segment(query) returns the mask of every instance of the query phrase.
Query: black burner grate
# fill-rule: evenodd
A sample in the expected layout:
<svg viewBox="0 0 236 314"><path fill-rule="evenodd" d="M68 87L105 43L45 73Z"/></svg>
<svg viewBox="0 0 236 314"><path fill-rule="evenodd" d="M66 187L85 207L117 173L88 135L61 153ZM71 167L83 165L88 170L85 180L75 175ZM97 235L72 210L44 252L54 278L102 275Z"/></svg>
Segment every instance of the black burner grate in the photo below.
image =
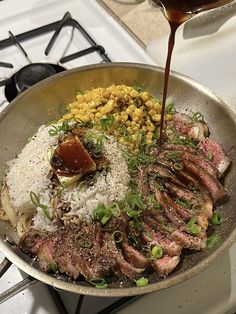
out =
<svg viewBox="0 0 236 314"><path fill-rule="evenodd" d="M38 36L53 32L53 35L50 40L44 52L44 55L47 56L50 52L58 37L63 27L67 26L71 26L73 29L77 29L80 33L86 40L90 46L90 47L81 50L71 54L64 56L59 60L57 65L54 65L54 68L56 68L56 72L60 72L64 70L60 64L64 64L70 61L84 56L95 52L100 56L101 62L109 62L111 61L106 52L104 48L96 43L86 30L82 27L80 23L73 19L70 13L68 11L61 20L54 22L32 30L26 32L21 34L15 35L9 30L9 38L0 41L0 50L15 45L23 54L29 64L23 68L25 73L25 68L35 74L31 84L28 80L29 76L30 78L30 73L25 75L27 78L27 83L24 82L22 83L18 81L19 77L18 72L21 71L22 73L22 69L15 73L10 77L6 79L0 81L0 87L5 85L5 96L8 101L12 101L18 94L22 92L27 88L33 85L44 78L49 76L47 67L47 63L42 63L45 67L44 74L40 73L37 76L37 70L39 67L34 67L34 63L32 63L27 53L23 47L24 41L32 39ZM0 62L0 67L11 68L15 67L11 64L6 62ZM52 64L49 64L48 67L53 66ZM36 76L39 79L35 79ZM19 88L20 85L23 88Z"/></svg>

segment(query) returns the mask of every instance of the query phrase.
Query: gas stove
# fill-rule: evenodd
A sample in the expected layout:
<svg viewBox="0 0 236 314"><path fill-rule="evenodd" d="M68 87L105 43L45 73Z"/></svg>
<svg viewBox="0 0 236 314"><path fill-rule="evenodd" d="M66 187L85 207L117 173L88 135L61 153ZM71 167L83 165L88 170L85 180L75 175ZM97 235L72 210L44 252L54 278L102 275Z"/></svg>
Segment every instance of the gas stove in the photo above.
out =
<svg viewBox="0 0 236 314"><path fill-rule="evenodd" d="M88 64L122 61L155 64L152 58L95 0L39 0L23 0L19 1L9 0L0 1L1 18L0 23L0 111L19 93L19 86L9 87L10 83L16 84L16 77L20 70L32 64L50 64L56 71L60 71ZM23 313L48 314L74 313L89 314L118 312L122 314L142 313L146 311L152 314L157 312L170 314L179 313L220 313L235 314L236 304L236 245L218 259L215 264L199 275L179 285L139 298L105 298L85 297L62 291L58 291L41 283L35 283L13 265L7 261L0 252L0 258L3 262L0 266L0 294L20 282L15 289L16 295L9 294L6 302L0 304L0 313L18 314ZM176 69L185 71L186 74L201 81L200 72L195 68L184 67L182 63L174 56L173 65L177 64ZM157 63L162 62L166 43L166 39L160 39L158 42L162 48L155 52ZM215 79L213 86L217 91L217 84ZM195 59L193 53L190 60ZM214 64L210 63L212 69Z"/></svg>

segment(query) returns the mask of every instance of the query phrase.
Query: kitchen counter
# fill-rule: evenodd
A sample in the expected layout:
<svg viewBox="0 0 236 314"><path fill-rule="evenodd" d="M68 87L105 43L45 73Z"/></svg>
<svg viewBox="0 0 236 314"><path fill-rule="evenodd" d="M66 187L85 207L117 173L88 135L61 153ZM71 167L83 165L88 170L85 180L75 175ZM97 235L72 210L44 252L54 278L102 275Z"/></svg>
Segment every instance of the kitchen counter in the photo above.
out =
<svg viewBox="0 0 236 314"><path fill-rule="evenodd" d="M139 4L127 4L119 3L115 1L111 0L98 0L98 2L104 6L108 12L112 14L138 41L144 48L148 43L155 38L165 36L168 34L169 27L167 22L163 15L157 7L153 7L147 0Z"/></svg>

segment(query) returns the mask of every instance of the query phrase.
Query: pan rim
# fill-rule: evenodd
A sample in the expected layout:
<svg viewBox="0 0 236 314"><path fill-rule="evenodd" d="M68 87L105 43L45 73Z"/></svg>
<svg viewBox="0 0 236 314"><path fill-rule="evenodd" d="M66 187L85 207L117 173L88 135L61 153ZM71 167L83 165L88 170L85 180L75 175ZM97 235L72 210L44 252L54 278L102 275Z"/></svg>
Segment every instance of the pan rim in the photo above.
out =
<svg viewBox="0 0 236 314"><path fill-rule="evenodd" d="M35 268L26 262L12 250L4 241L0 236L0 249L9 260L20 269L32 277L40 281L62 290L86 295L104 297L119 297L140 295L170 287L189 279L206 269L227 249L236 241L236 229L234 229L223 243L205 259L194 266L190 269L178 274L173 274L165 280L142 287L118 288L98 289L94 287L84 286L73 283L63 281L45 273ZM164 69L158 66L135 63L122 62L116 63L100 64L85 66L64 71L64 72L56 74L38 83L20 95L7 106L0 114L0 123L2 118L18 101L25 97L28 93L32 93L36 89L40 88L46 85L51 81L55 81L61 79L65 76L80 72L104 68L117 68L121 67L128 68L138 68L163 73ZM195 89L200 90L205 94L215 100L220 107L224 105L224 109L231 115L232 120L236 121L236 115L228 105L219 97L213 92L199 83L192 79L175 71L171 71L171 77L174 77L190 85Z"/></svg>

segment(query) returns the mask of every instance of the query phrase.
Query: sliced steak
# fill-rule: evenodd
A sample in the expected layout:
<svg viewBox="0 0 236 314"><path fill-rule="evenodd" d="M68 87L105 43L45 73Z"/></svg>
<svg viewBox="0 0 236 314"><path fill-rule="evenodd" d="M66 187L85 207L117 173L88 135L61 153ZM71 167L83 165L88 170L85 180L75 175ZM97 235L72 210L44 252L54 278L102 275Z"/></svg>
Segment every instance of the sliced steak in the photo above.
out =
<svg viewBox="0 0 236 314"><path fill-rule="evenodd" d="M148 243L148 247L152 247L154 245L159 245L163 249L165 253L171 256L176 256L181 254L182 247L172 240L168 239L165 235L162 234L158 231L153 231L153 228L147 223L143 225L148 232L148 235L147 233L143 233L143 237L146 242Z"/></svg>
<svg viewBox="0 0 236 314"><path fill-rule="evenodd" d="M111 234L107 233L105 233L103 241L103 245L101 249L102 255L103 253L110 262L111 268L114 273L118 275L122 274L126 276L132 281L133 281L139 278L142 273L144 272L144 268L137 268L132 265L124 259L124 257L121 252L116 246Z"/></svg>
<svg viewBox="0 0 236 314"><path fill-rule="evenodd" d="M197 195L197 194L193 192L183 188L181 188L173 184L167 183L165 183L165 185L172 195L176 196L175 197L183 199L192 204L193 203L199 203L199 199L201 198L201 195Z"/></svg>
<svg viewBox="0 0 236 314"><path fill-rule="evenodd" d="M208 137L209 131L207 126L204 121L198 122L193 122L193 121L189 115L182 113L177 113L173 115L173 119L171 122L174 126L177 132L182 135L185 135L191 138L198 140L203 140L207 135Z"/></svg>
<svg viewBox="0 0 236 314"><path fill-rule="evenodd" d="M228 169L229 169L231 162L229 158L225 153L221 146L212 139L208 138L207 138L202 141L201 142L198 147L206 157L210 159L212 164L218 169L220 178L224 176Z"/></svg>
<svg viewBox="0 0 236 314"><path fill-rule="evenodd" d="M41 233L33 229L31 229L20 238L19 246L21 250L27 254L32 257L35 257L38 253L39 249L42 244L46 239L48 235L49 234L43 233Z"/></svg>
<svg viewBox="0 0 236 314"><path fill-rule="evenodd" d="M147 268L150 264L150 260L148 259L136 249L132 246L127 243L125 243L121 245L126 259L128 261L135 267L140 268Z"/></svg>
<svg viewBox="0 0 236 314"><path fill-rule="evenodd" d="M165 202L179 214L183 219L187 221L191 219L193 216L193 215L192 211L187 208L184 207L176 203L167 193L163 193L165 198Z"/></svg>
<svg viewBox="0 0 236 314"><path fill-rule="evenodd" d="M218 176L218 172L217 168L206 159L199 155L196 155L185 152L182 156L185 160L190 161L194 163L205 170L206 171L212 175L216 177Z"/></svg>
<svg viewBox="0 0 236 314"><path fill-rule="evenodd" d="M50 263L55 261L56 254L57 248L57 244L59 241L60 237L59 233L52 233L52 234L48 236L46 240L40 245L38 252L38 257L40 269L46 272L50 272Z"/></svg>
<svg viewBox="0 0 236 314"><path fill-rule="evenodd" d="M186 233L182 232L178 230L174 230L174 231L171 235L175 241L177 243L181 245L185 248L186 248L194 250L201 250L201 249L205 248L205 241L198 237L194 237Z"/></svg>
<svg viewBox="0 0 236 314"><path fill-rule="evenodd" d="M176 151L180 151L187 152L192 154L196 154L196 149L183 145L179 144L172 144L166 143L168 144L165 144L163 148L164 148L164 150Z"/></svg>
<svg viewBox="0 0 236 314"><path fill-rule="evenodd" d="M179 256L175 256L173 257L165 255L160 259L154 260L152 263L152 265L155 271L162 277L167 275L174 271L174 270L177 266L179 264L180 258Z"/></svg>
<svg viewBox="0 0 236 314"><path fill-rule="evenodd" d="M189 161L184 160L184 164L187 169L196 176L196 177L201 183L209 192L211 196L214 203L223 203L227 198L227 193L225 189L218 180L213 176L195 164Z"/></svg>

